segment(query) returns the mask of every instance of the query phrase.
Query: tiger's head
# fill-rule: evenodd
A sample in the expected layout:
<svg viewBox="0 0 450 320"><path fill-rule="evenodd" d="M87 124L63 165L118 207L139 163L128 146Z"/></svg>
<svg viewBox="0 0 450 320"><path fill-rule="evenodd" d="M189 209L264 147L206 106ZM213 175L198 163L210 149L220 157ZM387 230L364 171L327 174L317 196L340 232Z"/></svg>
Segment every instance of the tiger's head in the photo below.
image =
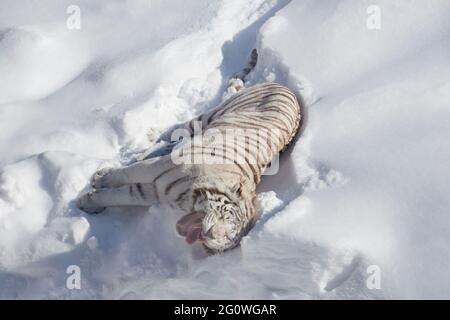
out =
<svg viewBox="0 0 450 320"><path fill-rule="evenodd" d="M257 218L254 196L245 195L242 184L227 191L220 191L215 188L199 188L194 190L194 205L193 212L180 219L177 224L177 230L179 234L185 237L187 242L191 244L199 240L209 253L218 253L235 247L239 244L242 237L246 235L253 226Z"/></svg>

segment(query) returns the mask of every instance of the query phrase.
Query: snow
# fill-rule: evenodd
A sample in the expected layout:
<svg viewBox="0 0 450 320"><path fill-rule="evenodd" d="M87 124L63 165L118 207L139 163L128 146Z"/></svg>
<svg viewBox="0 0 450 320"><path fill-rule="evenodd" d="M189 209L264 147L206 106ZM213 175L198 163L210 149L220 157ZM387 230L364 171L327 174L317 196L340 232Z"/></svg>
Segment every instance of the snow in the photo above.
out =
<svg viewBox="0 0 450 320"><path fill-rule="evenodd" d="M450 147L447 141L450 134L449 2L445 0L299 1L268 0L128 1L77 1L81 11L81 30L70 30L66 25L70 1L5 0L0 3L0 225L0 298L102 298L125 299L179 298L296 299L450 298L450 250L446 249L450 239L449 198ZM90 216L75 208L74 199L86 189L89 177L98 167L125 164L152 146L156 137L167 128L220 103L229 76L240 70L253 46L259 50L259 61L248 82L277 81L290 87L305 102L302 135L281 158L279 174L264 177L258 191L263 214L258 224L243 240L240 248L215 256L205 257L197 246L189 246L175 234L175 219L167 208L133 209L110 209L106 214ZM71 264L81 267L81 290L70 290L66 287L67 269ZM381 9L381 29L367 29L368 7L375 4ZM366 285L372 265L380 267L381 289L371 289Z"/></svg>

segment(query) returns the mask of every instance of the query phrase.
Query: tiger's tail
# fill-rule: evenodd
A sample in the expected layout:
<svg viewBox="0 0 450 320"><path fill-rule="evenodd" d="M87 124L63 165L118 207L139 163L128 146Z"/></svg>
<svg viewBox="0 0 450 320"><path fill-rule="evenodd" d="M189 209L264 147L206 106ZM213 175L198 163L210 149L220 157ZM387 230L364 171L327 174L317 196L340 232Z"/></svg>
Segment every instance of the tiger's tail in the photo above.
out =
<svg viewBox="0 0 450 320"><path fill-rule="evenodd" d="M244 88L245 79L248 74L253 70L257 63L258 57L258 53L255 47L251 52L246 66L239 72L232 76L228 83L228 87L227 91L230 92L237 92L243 88Z"/></svg>

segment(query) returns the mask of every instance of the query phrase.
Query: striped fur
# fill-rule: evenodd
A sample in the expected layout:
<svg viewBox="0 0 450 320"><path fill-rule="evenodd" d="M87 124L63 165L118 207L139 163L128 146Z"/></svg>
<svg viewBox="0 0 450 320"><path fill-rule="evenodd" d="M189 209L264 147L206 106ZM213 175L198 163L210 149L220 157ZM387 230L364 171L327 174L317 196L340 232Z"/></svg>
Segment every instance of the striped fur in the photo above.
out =
<svg viewBox="0 0 450 320"><path fill-rule="evenodd" d="M98 212L109 206L146 206L158 203L165 204L183 213L177 225L177 230L190 244L198 240L212 252L220 252L236 246L240 240L251 228L259 217L255 201L256 196L255 191L264 170L273 158L287 146L294 137L298 129L300 121L300 109L296 97L287 87L274 83L261 83L249 88L243 88L243 80L256 63L257 53L254 49L248 66L228 83L237 93L216 108L174 128L161 138L171 146L165 150L168 154L157 156L152 155L146 159L123 168L103 169L93 175L92 185L96 190L79 198L79 207L88 212ZM217 138L225 135L232 130L239 138L243 131L245 138L237 142ZM246 135L246 131L272 133L272 139L260 139L253 135ZM178 131L191 139L178 143L172 141ZM204 162L212 154L220 163ZM174 154L182 155L180 159L191 161L174 162ZM196 130L200 125L203 130L199 136ZM208 131L215 131L214 135L207 135Z"/></svg>

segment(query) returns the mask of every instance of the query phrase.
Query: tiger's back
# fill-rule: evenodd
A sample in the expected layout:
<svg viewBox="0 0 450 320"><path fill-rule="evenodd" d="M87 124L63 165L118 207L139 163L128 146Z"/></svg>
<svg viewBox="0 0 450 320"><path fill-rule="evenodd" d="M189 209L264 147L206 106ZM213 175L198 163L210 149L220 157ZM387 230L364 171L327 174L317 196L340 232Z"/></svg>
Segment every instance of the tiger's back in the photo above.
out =
<svg viewBox="0 0 450 320"><path fill-rule="evenodd" d="M301 118L299 105L296 97L288 88L276 83L261 83L249 88L245 88L216 108L188 122L184 127L188 131L190 136L195 136L195 127L201 127L203 138L200 143L193 141L189 148L184 149L184 157L191 159L202 159L199 164L208 169L208 165L204 159L213 153L220 162L208 170L234 169L234 171L251 180L255 185L259 183L264 169L279 152L285 149L297 133ZM207 137L209 136L215 137L212 142ZM208 134L208 130L217 133Z"/></svg>

